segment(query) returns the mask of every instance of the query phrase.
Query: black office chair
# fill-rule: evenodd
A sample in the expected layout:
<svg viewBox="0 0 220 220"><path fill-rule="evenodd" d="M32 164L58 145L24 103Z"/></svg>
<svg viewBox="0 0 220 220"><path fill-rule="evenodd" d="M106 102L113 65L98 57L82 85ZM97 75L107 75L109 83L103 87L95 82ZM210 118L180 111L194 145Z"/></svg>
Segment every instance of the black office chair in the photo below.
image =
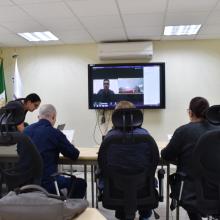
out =
<svg viewBox="0 0 220 220"><path fill-rule="evenodd" d="M220 126L219 129L210 131L204 134L198 141L196 145L195 149L193 153L193 169L196 187L197 208L202 215L207 216L212 216L220 220L220 165L219 167L220 160ZM216 125L220 125L220 105L216 105L210 107L207 112L207 119L212 123Z"/></svg>
<svg viewBox="0 0 220 220"><path fill-rule="evenodd" d="M211 105L207 111L206 116L208 121L213 124L216 125L220 125L220 105L213 105L212 107Z"/></svg>
<svg viewBox="0 0 220 220"><path fill-rule="evenodd" d="M7 184L8 190L12 190L18 187L28 184L36 184L40 186L43 167L42 159L38 151L35 146L32 142L29 137L20 132L16 131L16 126L23 122L25 117L25 113L22 105L19 102L13 101L0 109L0 146L7 146L9 147L16 144L20 146L20 154L18 158L17 163L12 167L8 169L2 168L0 169L2 180ZM28 155L28 157L24 155Z"/></svg>
<svg viewBox="0 0 220 220"><path fill-rule="evenodd" d="M143 208L152 209L158 207L158 200L159 202L158 194L155 188L155 173L159 160L159 154L157 145L154 140L150 135L140 134L136 134L133 130L138 127L140 127L143 121L143 116L141 111L137 109L121 109L114 111L112 117L112 121L115 128L121 130L121 134L105 138L100 148L98 159L101 171L104 178L103 203L103 207L114 210L118 210L121 209L125 215L125 219L135 219L135 212L139 209Z"/></svg>

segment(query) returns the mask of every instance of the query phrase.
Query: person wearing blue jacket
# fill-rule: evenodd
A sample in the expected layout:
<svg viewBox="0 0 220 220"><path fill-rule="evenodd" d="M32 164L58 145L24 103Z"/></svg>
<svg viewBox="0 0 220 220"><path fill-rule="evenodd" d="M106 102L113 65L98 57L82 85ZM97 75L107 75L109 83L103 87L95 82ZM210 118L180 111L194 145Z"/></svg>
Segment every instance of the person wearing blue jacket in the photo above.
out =
<svg viewBox="0 0 220 220"><path fill-rule="evenodd" d="M64 156L76 161L80 153L79 150L72 145L61 131L53 127L56 121L56 110L54 106L50 104L46 104L41 106L39 110L39 121L29 126L24 129L24 133L31 138L34 144L35 144L41 155L43 160L43 174L41 184L48 192L52 193L56 193L55 186L51 175L58 172L58 162L60 152ZM59 189L67 188L68 192L73 189L70 197L75 198L83 198L85 195L87 185L84 179L74 177L73 178L60 175L56 177ZM18 148L18 153L22 153L21 148Z"/></svg>

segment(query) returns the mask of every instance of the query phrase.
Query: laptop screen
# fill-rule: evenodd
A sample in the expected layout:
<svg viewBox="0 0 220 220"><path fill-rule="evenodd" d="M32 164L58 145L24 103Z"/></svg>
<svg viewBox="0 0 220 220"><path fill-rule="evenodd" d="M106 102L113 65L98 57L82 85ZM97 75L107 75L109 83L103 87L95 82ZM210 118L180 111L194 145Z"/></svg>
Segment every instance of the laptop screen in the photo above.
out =
<svg viewBox="0 0 220 220"><path fill-rule="evenodd" d="M63 130L65 126L65 124L59 124L57 127L58 130Z"/></svg>

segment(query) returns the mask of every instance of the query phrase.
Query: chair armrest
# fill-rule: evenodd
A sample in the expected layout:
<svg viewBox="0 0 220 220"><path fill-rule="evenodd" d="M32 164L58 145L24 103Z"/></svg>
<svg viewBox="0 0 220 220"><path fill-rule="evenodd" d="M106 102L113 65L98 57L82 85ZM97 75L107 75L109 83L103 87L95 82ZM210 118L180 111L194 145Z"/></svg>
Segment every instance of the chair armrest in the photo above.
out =
<svg viewBox="0 0 220 220"><path fill-rule="evenodd" d="M180 187L179 196L178 200L180 201L181 200L183 188L185 179L187 175L185 173L181 172L177 172L176 175L178 175L178 176L180 180L180 185L181 183Z"/></svg>
<svg viewBox="0 0 220 220"><path fill-rule="evenodd" d="M74 175L68 173L62 172L58 172L54 173L50 176L53 178L58 177L56 176L62 175L72 177L74 177ZM73 170L73 172L76 172L78 170Z"/></svg>
<svg viewBox="0 0 220 220"><path fill-rule="evenodd" d="M163 190L164 186L164 178L165 170L162 168L161 167L158 171L157 176L158 174L159 186L159 201L162 202L163 202L164 198L164 188Z"/></svg>
<svg viewBox="0 0 220 220"><path fill-rule="evenodd" d="M100 177L102 173L99 167L97 167L95 171L95 177L98 178Z"/></svg>
<svg viewBox="0 0 220 220"><path fill-rule="evenodd" d="M172 199L170 207L173 211L179 204L181 200L183 188L185 179L187 178L187 175L185 173L181 172L177 172L175 173L170 175L169 178L169 184L171 188L171 192L170 196Z"/></svg>

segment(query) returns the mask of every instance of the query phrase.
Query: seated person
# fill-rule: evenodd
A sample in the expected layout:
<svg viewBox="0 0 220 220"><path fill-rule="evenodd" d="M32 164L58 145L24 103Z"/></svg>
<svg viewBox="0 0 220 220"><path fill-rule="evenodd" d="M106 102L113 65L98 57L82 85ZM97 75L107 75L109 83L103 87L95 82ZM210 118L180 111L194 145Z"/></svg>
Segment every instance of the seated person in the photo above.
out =
<svg viewBox="0 0 220 220"><path fill-rule="evenodd" d="M102 175L102 163L105 161L102 161L102 149L105 147L102 145L101 144L98 156L98 162L100 170L100 174L98 186L101 192L103 190L104 186L104 181ZM135 106L133 103L126 101L121 101L117 104L115 109L122 109L135 108ZM152 212L151 210L147 209L141 209L140 211L139 209L140 219L141 220L146 220L151 216ZM107 134L105 137L105 139L110 137L113 136L118 135L123 133L123 131L119 129L113 127ZM143 128L139 127L135 128L134 127L133 134L149 134L148 131ZM124 217L123 211L121 210L116 210L115 216L120 219L123 219ZM140 164L140 160L136 163ZM139 148L134 149L137 151L138 149ZM145 164L146 162L147 161L142 162ZM125 131L128 132L132 132L130 131ZM133 161L134 163L136 162L134 161Z"/></svg>
<svg viewBox="0 0 220 220"><path fill-rule="evenodd" d="M97 94L98 96L98 101L101 102L106 103L113 102L114 100L114 93L113 91L109 89L110 85L110 83L109 79L104 79L103 82L103 89L100 89Z"/></svg>
<svg viewBox="0 0 220 220"><path fill-rule="evenodd" d="M43 175L42 179L41 184L49 193L55 194L56 192L53 180L50 176L58 171L58 165L59 155L61 152L64 156L76 161L80 152L71 144L63 133L59 130L53 127L56 121L56 110L54 106L50 104L46 104L40 107L38 119L39 117L39 121L25 128L24 133L30 137L42 156L44 166ZM82 198L85 196L86 188L86 181L80 178L76 178L65 177L60 175L56 177L59 189L67 188L67 190L72 192L70 196L72 198ZM24 153L18 145L18 153L20 154ZM28 155L25 156L28 157ZM25 160L24 163L25 166Z"/></svg>
<svg viewBox="0 0 220 220"><path fill-rule="evenodd" d="M193 201L195 201L195 190L196 190L194 185L191 164L192 157L192 153L198 139L206 132L212 129L216 129L216 126L210 124L206 119L206 112L209 106L208 102L205 98L201 97L194 97L190 102L188 111L190 122L176 129L169 143L161 152L162 158L168 161L177 165L177 172L184 173L186 176L184 183L182 195L181 200L181 206L186 209L190 220L202 220L201 215L195 211L195 207Z"/></svg>

